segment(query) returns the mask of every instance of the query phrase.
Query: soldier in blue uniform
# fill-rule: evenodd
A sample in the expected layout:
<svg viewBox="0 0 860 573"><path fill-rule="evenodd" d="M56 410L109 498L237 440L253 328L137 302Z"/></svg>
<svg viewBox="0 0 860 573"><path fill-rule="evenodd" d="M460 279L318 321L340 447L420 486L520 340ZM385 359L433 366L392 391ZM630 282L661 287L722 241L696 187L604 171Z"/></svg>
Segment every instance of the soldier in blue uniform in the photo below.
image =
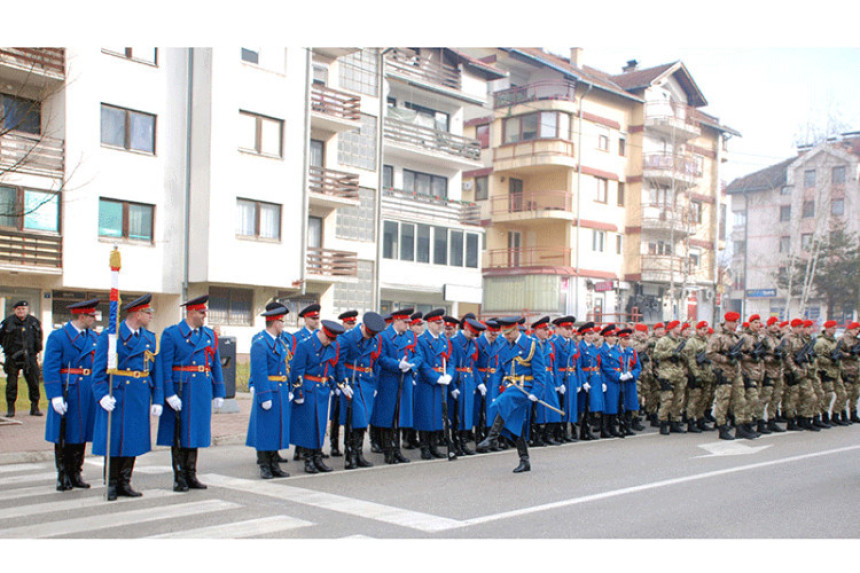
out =
<svg viewBox="0 0 860 573"><path fill-rule="evenodd" d="M476 368L482 379L477 386L476 405L479 410L475 415L476 425L476 444L484 439L495 417L495 408L493 402L499 393L499 388L492 381L497 368L497 354L503 343L503 339L499 337L500 327L497 321L491 318L485 321L486 331L475 341L478 348L478 358L476 362Z"/></svg>
<svg viewBox="0 0 860 573"><path fill-rule="evenodd" d="M265 312L260 315L266 318L266 328L253 338L250 353L250 375L249 384L254 390L253 398L247 434L246 445L257 450L257 461L262 479L271 479L277 477L286 477L290 475L279 467L278 450L289 448L291 386L288 379L289 365L292 356L287 339L283 338L284 318L289 311L286 307L278 303L270 304Z"/></svg>
<svg viewBox="0 0 860 573"><path fill-rule="evenodd" d="M100 299L92 299L67 306L73 315L73 319L49 335L45 347L43 373L46 396L53 407L48 412L45 430L45 440L54 443L55 463L58 472L56 490L63 491L76 488L90 488L89 484L83 481L82 474L86 442L92 442L95 411L92 390L92 367L98 336L91 330L96 318L96 308Z"/></svg>
<svg viewBox="0 0 860 573"><path fill-rule="evenodd" d="M579 366L582 395L578 397L578 406L580 417L580 440L591 440L598 439L591 433L591 426L596 418L596 414L603 411L603 393L598 360L599 350L594 344L595 334L594 330L595 326L593 322L589 322L579 327L578 332L584 337L579 343Z"/></svg>
<svg viewBox="0 0 860 573"><path fill-rule="evenodd" d="M322 462L322 451L325 435L329 398L334 389L346 376L343 362L339 360L340 352L337 337L344 332L344 327L334 321L322 320L320 328L313 332L311 336L298 344L291 364L290 377L294 395L292 406L290 436L291 442L298 448L302 448L305 473L329 472L333 469ZM345 386L339 389L346 392L350 398L351 390Z"/></svg>
<svg viewBox="0 0 860 573"><path fill-rule="evenodd" d="M543 355L546 371L545 384L541 393L538 398L554 407L559 408L558 396L560 383L557 368L557 357L555 345L549 338L549 316L544 316L531 324L532 330L537 341L539 349ZM552 435L556 426L561 424L561 415L540 404L532 404L532 423L535 428L532 445L539 447L546 445L559 445Z"/></svg>
<svg viewBox="0 0 860 573"><path fill-rule="evenodd" d="M346 369L345 389L335 391L339 402L340 418L337 423L351 427L351 433L344 435L346 454L345 469L353 469L357 467L370 467L374 465L363 457L363 437L372 417L377 389L379 369L378 361L381 341L379 335L385 328L385 323L380 314L373 312L366 312L363 317L361 324L344 333L338 340L340 351L340 358ZM351 419L347 419L348 410L351 410Z"/></svg>
<svg viewBox="0 0 860 573"><path fill-rule="evenodd" d="M643 431L644 427L635 415L639 407L639 399L637 391L637 382L641 374L641 365L638 353L632 346L632 329L627 328L618 331L617 335L623 358L621 374L620 378L624 384L624 414L626 418L626 427L629 433L634 434L633 430Z"/></svg>
<svg viewBox="0 0 860 573"><path fill-rule="evenodd" d="M513 472L518 473L530 471L530 463L527 444L527 437L531 404L538 401L538 395L543 393L543 389L546 383L546 368L543 355L540 351L536 340L518 331L516 317L498 318L506 342L502 346L498 355L498 368L494 376L494 384L501 385L505 389L495 401L498 409L492 425L487 436L478 446L478 452L485 452L498 445L498 438L504 433L514 438L520 462Z"/></svg>
<svg viewBox="0 0 860 573"><path fill-rule="evenodd" d="M320 325L320 312L321 308L319 304L314 303L314 304L309 305L299 311L298 316L304 319L304 327L294 334L298 342L301 342L309 338L313 332L319 329Z"/></svg>
<svg viewBox="0 0 860 573"><path fill-rule="evenodd" d="M153 311L149 306L151 295L147 294L123 306L128 315L118 328L116 345L117 369L108 371L109 332L105 330L99 337L93 362L93 399L100 407L96 408L92 449L93 455L109 455L108 501L116 500L117 496L140 497L140 493L132 489L130 482L136 457L151 450L149 415L158 416L162 414L163 390L162 392L160 361L155 334L146 329L152 319ZM110 419L110 442L108 450L108 419Z"/></svg>
<svg viewBox="0 0 860 573"><path fill-rule="evenodd" d="M159 421L157 445L171 446L174 479L173 490L179 492L186 492L190 489L207 489L196 477L198 449L211 444L211 418L213 405L216 409L222 407L226 391L223 380L217 335L212 330L204 325L208 311L207 305L209 295L204 295L190 300L182 304L186 309L186 319L168 328L162 334L160 351L165 400L169 406Z"/></svg>
<svg viewBox="0 0 860 573"><path fill-rule="evenodd" d="M421 359L418 368L417 384L414 393L414 425L419 434L422 459L441 458L447 457L438 451L437 444L445 440L442 400L447 398L447 387L453 379L455 372L455 365L451 359L452 349L450 342L443 334L443 321L444 309L436 309L425 314L424 318L427 325L427 331L417 338L417 348Z"/></svg>
<svg viewBox="0 0 860 573"><path fill-rule="evenodd" d="M340 412L341 398L339 394L330 397L330 427L329 431L330 443L330 455L333 457L342 457L339 447L339 437L341 414ZM347 333L356 326L357 322L358 311L353 309L341 313L338 318Z"/></svg>
<svg viewBox="0 0 860 573"><path fill-rule="evenodd" d="M403 455L400 449L400 429L406 433L413 430L413 394L415 373L420 363L420 357L417 353L416 336L409 328L408 323L422 320L422 313L416 313L411 316L412 308L395 310L392 315L392 322L380 335L379 357L377 361L379 367L377 387L378 392L374 406L371 423L382 430L381 441L386 464L407 463L411 461Z"/></svg>
<svg viewBox="0 0 860 573"><path fill-rule="evenodd" d="M603 431L614 437L625 437L628 432L621 432L619 426L619 401L621 394L620 385L624 384L627 380L621 380L623 361L622 349L617 345L617 341L615 325L608 325L601 333L605 342L600 349L600 361L601 375L606 388L604 395L604 412L601 425Z"/></svg>
<svg viewBox="0 0 860 573"><path fill-rule="evenodd" d="M461 322L461 329L452 339L453 359L456 365L456 375L449 403L449 412L453 412L457 408L456 416L458 424L457 431L453 438L457 455L474 455L475 451L471 450L467 444L471 428L475 425L475 401L477 385L483 384L483 375L476 367L479 353L476 339L487 328L475 319L474 315L466 314Z"/></svg>
<svg viewBox="0 0 860 573"><path fill-rule="evenodd" d="M572 316L562 316L553 321L556 327L556 334L553 340L557 352L558 391L561 408L565 413L562 418L561 429L557 438L564 442L573 442L578 441L576 435L576 425L578 418L577 396L579 391L578 352L578 344L570 333L576 319Z"/></svg>

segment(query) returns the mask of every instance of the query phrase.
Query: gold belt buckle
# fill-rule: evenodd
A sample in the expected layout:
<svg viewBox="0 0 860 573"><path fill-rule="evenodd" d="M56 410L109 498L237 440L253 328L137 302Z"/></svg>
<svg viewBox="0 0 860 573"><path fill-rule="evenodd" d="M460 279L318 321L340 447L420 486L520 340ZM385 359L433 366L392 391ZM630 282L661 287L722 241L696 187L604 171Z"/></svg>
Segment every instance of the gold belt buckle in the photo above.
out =
<svg viewBox="0 0 860 573"><path fill-rule="evenodd" d="M197 372L203 373L204 371L205 373L205 366L203 365L198 365L197 368Z"/></svg>
<svg viewBox="0 0 860 573"><path fill-rule="evenodd" d="M82 369L82 375L84 376L88 376L92 373L91 369Z"/></svg>
<svg viewBox="0 0 860 573"><path fill-rule="evenodd" d="M139 371L133 371L132 374L133 377L137 379L141 377L141 372Z"/></svg>

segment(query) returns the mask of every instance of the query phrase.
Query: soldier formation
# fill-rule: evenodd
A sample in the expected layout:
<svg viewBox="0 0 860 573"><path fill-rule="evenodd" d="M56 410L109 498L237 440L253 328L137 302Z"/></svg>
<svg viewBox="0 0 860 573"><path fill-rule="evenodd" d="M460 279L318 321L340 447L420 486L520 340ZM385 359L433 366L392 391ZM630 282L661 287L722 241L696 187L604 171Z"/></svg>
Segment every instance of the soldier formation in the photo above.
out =
<svg viewBox="0 0 860 573"><path fill-rule="evenodd" d="M369 433L370 451L383 454L385 464L409 463L401 449L420 449L421 459L449 459L515 447L519 458L515 473L530 471L529 447L626 436L645 429L643 417L663 435L719 430L720 439L753 438L774 432L820 429L860 422L856 406L860 395L860 322L848 323L840 340L835 339L836 321L827 321L817 339L812 337L813 321L749 318L738 333L739 313L728 312L715 332L707 322L619 325L576 324L574 316L544 317L528 325L521 316L479 320L471 313L457 320L438 308L423 315L411 308L397 309L385 318L374 312L349 311L338 316L342 323L320 319L320 306L316 303L299 311L305 326L294 335L283 330L288 309L276 300L265 307L266 328L251 340L249 384L252 400L246 445L255 449L261 479L287 477L279 451L293 446L307 473L332 472L324 459L343 456L345 470L374 465L364 457L364 437ZM207 296L185 302L187 318L163 332L160 344L147 328L152 315L149 294L125 306L126 316L118 331L118 366L107 368L108 336L91 333L97 299L73 305L74 319L48 337L44 366L45 388L51 403L45 438L56 444L57 490L88 486L80 476L85 443L92 440L94 456L109 453L108 497L141 495L129 485L135 457L150 450L149 416L159 416L157 444L171 446L175 491L206 488L196 477L197 450L210 444L211 405L220 407L225 394L216 334L205 326ZM322 451L328 432L330 457Z"/></svg>

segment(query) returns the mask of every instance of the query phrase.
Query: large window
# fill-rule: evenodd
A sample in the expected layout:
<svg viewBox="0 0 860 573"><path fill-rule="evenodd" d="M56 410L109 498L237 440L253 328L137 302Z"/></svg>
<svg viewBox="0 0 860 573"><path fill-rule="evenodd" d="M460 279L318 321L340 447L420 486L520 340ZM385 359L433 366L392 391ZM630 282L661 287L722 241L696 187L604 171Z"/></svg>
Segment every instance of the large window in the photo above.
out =
<svg viewBox="0 0 860 573"><path fill-rule="evenodd" d="M488 198L489 178L486 176L480 176L475 178L475 199L476 201L489 199Z"/></svg>
<svg viewBox="0 0 860 573"><path fill-rule="evenodd" d="M434 255L433 260L434 264L445 265L447 264L447 253L448 233L446 228L442 227L433 227L434 243Z"/></svg>
<svg viewBox="0 0 860 573"><path fill-rule="evenodd" d="M694 223L702 223L703 217L703 204L698 201L690 201L690 210L691 218Z"/></svg>
<svg viewBox="0 0 860 573"><path fill-rule="evenodd" d="M598 252L603 252L604 250L605 237L606 233L605 231L593 230L593 251Z"/></svg>
<svg viewBox="0 0 860 573"><path fill-rule="evenodd" d="M785 205L780 207L780 222L789 222L791 219L791 205Z"/></svg>
<svg viewBox="0 0 860 573"><path fill-rule="evenodd" d="M339 162L344 165L348 165L372 171L376 170L376 141L377 117L365 114L361 114L361 127L356 130L340 134L338 141Z"/></svg>
<svg viewBox="0 0 860 573"><path fill-rule="evenodd" d="M0 94L0 133L13 130L38 135L41 131L41 106L40 102L5 94Z"/></svg>
<svg viewBox="0 0 860 573"><path fill-rule="evenodd" d="M156 116L152 114L101 104L101 144L108 146L153 154L155 150L155 140Z"/></svg>
<svg viewBox="0 0 860 573"><path fill-rule="evenodd" d="M841 216L845 214L845 202L844 198L832 198L831 201L831 214L837 216Z"/></svg>
<svg viewBox="0 0 860 573"><path fill-rule="evenodd" d="M384 221L383 228L383 257L389 259L396 259L398 255L399 226L397 222L389 221Z"/></svg>
<svg viewBox="0 0 860 573"><path fill-rule="evenodd" d="M339 58L340 87L371 96L376 96L379 88L378 71L378 51L373 48L366 48Z"/></svg>
<svg viewBox="0 0 860 573"><path fill-rule="evenodd" d="M154 206L150 205L110 199L101 198L99 202L99 236L152 242L154 225Z"/></svg>
<svg viewBox="0 0 860 573"><path fill-rule="evenodd" d="M410 223L400 223L400 260L407 261L413 261L415 257L415 225Z"/></svg>
<svg viewBox="0 0 860 573"><path fill-rule="evenodd" d="M431 227L428 225L417 224L416 243L416 262L425 263L430 263L431 239Z"/></svg>
<svg viewBox="0 0 860 573"><path fill-rule="evenodd" d="M608 127L604 126L596 126L597 135L598 139L597 147L599 150L608 151L609 149L610 131Z"/></svg>
<svg viewBox="0 0 860 573"><path fill-rule="evenodd" d="M58 233L59 229L60 197L57 193L6 186L1 186L0 191L0 226L24 230L42 231Z"/></svg>
<svg viewBox="0 0 860 573"><path fill-rule="evenodd" d="M433 196L443 199L447 199L447 193L448 181L446 177L404 169L403 172L403 190L420 195Z"/></svg>
<svg viewBox="0 0 860 573"><path fill-rule="evenodd" d="M490 124L485 124L476 126L476 137L479 141L482 149L487 149L490 145Z"/></svg>
<svg viewBox="0 0 860 573"><path fill-rule="evenodd" d="M281 233L281 206L277 204L267 203L259 201L239 198L237 204L236 234L240 236L279 240Z"/></svg>
<svg viewBox="0 0 860 573"><path fill-rule="evenodd" d="M607 203L608 199L608 180L603 178L595 178L596 184L596 192L595 201L601 203Z"/></svg>
<svg viewBox="0 0 860 573"><path fill-rule="evenodd" d="M802 218L811 218L815 216L815 205L814 200L803 201L802 212Z"/></svg>
<svg viewBox="0 0 860 573"><path fill-rule="evenodd" d="M807 188L815 187L815 182L816 176L814 168L813 170L806 170L804 173L804 187Z"/></svg>
<svg viewBox="0 0 860 573"><path fill-rule="evenodd" d="M452 266L462 267L464 262L463 258L464 236L463 238L464 232L457 230L450 230L450 241L449 245L450 249L449 254L449 264Z"/></svg>
<svg viewBox="0 0 860 573"><path fill-rule="evenodd" d="M445 132L449 132L450 116L448 113L440 111L406 101L402 103L405 108L416 112L415 124L420 126Z"/></svg>
<svg viewBox="0 0 860 573"><path fill-rule="evenodd" d="M780 236L779 251L781 253L789 253L791 246L791 241L790 236Z"/></svg>
<svg viewBox="0 0 860 573"><path fill-rule="evenodd" d="M214 287L209 288L209 326L225 325L250 326L253 322L253 291L249 289Z"/></svg>
<svg viewBox="0 0 860 573"><path fill-rule="evenodd" d="M538 112L505 119L503 123L503 143L507 144L538 139L567 139L569 132L569 115L558 112Z"/></svg>
<svg viewBox="0 0 860 573"><path fill-rule="evenodd" d="M832 184L837 185L841 185L845 184L846 180L846 166L837 166L832 168Z"/></svg>
<svg viewBox="0 0 860 573"><path fill-rule="evenodd" d="M240 110L240 136L239 147L242 151L270 157L282 157L283 120L272 118Z"/></svg>

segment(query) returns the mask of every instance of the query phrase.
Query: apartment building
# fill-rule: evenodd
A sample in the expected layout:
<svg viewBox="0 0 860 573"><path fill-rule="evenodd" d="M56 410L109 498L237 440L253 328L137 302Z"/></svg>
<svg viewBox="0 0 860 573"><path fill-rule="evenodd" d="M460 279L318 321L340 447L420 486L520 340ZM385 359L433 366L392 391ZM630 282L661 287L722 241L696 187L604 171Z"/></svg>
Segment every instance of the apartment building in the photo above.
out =
<svg viewBox="0 0 860 573"><path fill-rule="evenodd" d="M467 122L468 131L482 142L483 168L465 173L466 197L477 202L488 230L484 262L484 314L527 313L534 315L560 313L597 321L640 320L654 322L672 317L712 320L715 309L716 275L715 268L721 205L719 166L725 159L726 139L738 133L697 109L707 103L681 61L640 71L632 61L616 76L584 65L582 49L574 48L568 59L535 48L465 49L472 56L508 72L508 76L492 82L492 103Z"/></svg>
<svg viewBox="0 0 860 573"><path fill-rule="evenodd" d="M726 188L731 197L732 285L729 302L732 308L746 315L757 313L763 316L795 317L801 314L813 320L837 319L841 322L851 318L856 308L835 309L836 316L827 316L827 304L812 291L802 308L800 297L788 297L788 289L779 286L777 279L781 269L790 267L798 261L812 262L817 247L825 243L833 232L860 233L860 186L858 182L860 150L860 133L846 133L815 145L798 148L798 155L733 181Z"/></svg>

